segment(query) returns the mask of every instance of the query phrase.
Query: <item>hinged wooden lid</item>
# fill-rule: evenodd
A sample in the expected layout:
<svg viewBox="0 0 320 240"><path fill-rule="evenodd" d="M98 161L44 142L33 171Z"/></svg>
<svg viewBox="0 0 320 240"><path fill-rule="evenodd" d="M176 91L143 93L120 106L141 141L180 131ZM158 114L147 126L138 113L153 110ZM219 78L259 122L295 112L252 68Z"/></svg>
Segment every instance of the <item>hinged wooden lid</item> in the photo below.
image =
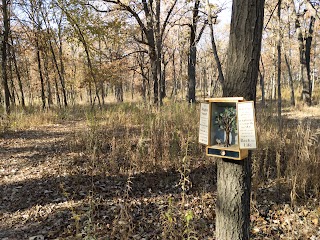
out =
<svg viewBox="0 0 320 240"><path fill-rule="evenodd" d="M205 98L205 101L208 102L235 102L244 101L244 98L242 97L224 97L220 98Z"/></svg>

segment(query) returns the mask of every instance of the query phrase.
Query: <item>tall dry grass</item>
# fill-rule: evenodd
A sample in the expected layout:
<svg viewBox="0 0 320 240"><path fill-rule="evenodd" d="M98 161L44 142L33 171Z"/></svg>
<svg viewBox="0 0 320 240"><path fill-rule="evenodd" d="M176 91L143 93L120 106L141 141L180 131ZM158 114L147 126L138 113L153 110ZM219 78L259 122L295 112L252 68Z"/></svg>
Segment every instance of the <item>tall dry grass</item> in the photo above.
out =
<svg viewBox="0 0 320 240"><path fill-rule="evenodd" d="M167 101L160 111L155 108L138 103L108 104L104 110L93 110L89 107L79 106L68 109L52 109L45 111L33 108L23 112L17 110L8 118L1 122L2 131L32 128L42 124L59 123L63 124L68 121L82 121L85 127L80 131L74 131L68 140L68 146L71 152L78 153L80 162L75 162L68 174L88 174L92 176L127 176L125 195L118 199L117 206L118 212L114 218L110 235L111 239L128 239L133 237L135 227L131 209L130 195L132 179L136 174L164 172L169 171L178 172L179 179L176 184L181 190L181 195L178 199L170 196L165 206L160 212L159 223L162 227L161 237L165 239L203 239L201 233L209 230L203 223L201 215L197 214L194 209L188 209L188 202L192 201L188 196L188 192L193 183L190 175L191 171L214 161L205 156L204 147L198 144L199 106ZM285 115L282 135L278 131L275 107L271 105L266 108L261 108L257 105L258 150L253 151L253 192L269 184L275 183L279 192L288 191L292 206L311 197L319 198L320 186L320 150L319 143L320 137L319 118ZM77 232L83 232L89 238L94 236L93 212L97 209L98 204L92 194L90 198L90 209L86 223L78 226ZM199 197L201 205L206 206L206 195L204 194ZM213 211L210 206L207 214L208 219L214 218ZM308 112L309 108L301 107L300 111ZM284 108L284 113L292 111L292 109ZM94 194L94 185L90 193Z"/></svg>
<svg viewBox="0 0 320 240"><path fill-rule="evenodd" d="M269 106L268 108L262 109L258 109L257 114L257 126L259 142L259 146L257 150L253 152L254 160L254 183L258 185L270 180L274 180L279 181L289 186L291 202L294 205L298 199L302 200L312 196L319 197L320 170L320 136L319 115L314 110L310 116L310 107L303 107L297 112L293 109L289 107L284 107L284 112L288 114L283 114L283 124L282 133L279 132L278 119L275 113L275 106Z"/></svg>
<svg viewBox="0 0 320 240"><path fill-rule="evenodd" d="M2 118L0 122L1 131L26 129L45 124L56 123L62 124L66 121L84 121L87 130L73 133L73 137L69 143L71 151L83 151L89 154L94 152L99 171L105 174L125 174L129 171L134 173L164 171L171 169L184 171L181 167L186 161L190 169L204 163L208 160L204 153L204 149L198 142L199 106L167 101L161 110L139 103L110 104L102 110L93 110L88 106L77 106L66 109L53 108L45 111L35 107L31 107L24 111L17 109L7 118ZM319 148L320 128L317 116L316 107L311 108L303 107L298 100L299 110L284 106L283 126L282 135L278 134L277 118L275 114L275 104L261 109L258 103L256 112L257 120L258 149L253 152L253 165L254 187L270 179L281 179L289 184L292 192L291 196L293 203L297 198L311 195L319 195L320 189L319 183L320 177L318 170L320 166ZM315 98L319 97L315 94Z"/></svg>

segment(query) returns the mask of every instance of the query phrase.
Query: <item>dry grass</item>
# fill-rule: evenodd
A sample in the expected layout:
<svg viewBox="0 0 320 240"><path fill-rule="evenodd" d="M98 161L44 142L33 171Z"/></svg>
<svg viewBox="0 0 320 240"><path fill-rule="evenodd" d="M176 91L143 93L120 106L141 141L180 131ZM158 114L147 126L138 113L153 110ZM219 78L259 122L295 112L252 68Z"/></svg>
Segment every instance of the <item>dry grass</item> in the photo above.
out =
<svg viewBox="0 0 320 240"><path fill-rule="evenodd" d="M22 211L12 210L1 217L2 228L18 227L17 222L26 211L31 211L23 222L27 225L35 221L52 223L56 215L58 219L64 219L65 223L46 233L49 238L80 239L213 239L214 234L215 178L215 160L207 158L204 154L204 147L198 144L198 106L190 106L184 103L172 103L167 100L161 112L139 103L109 104L105 109L92 111L88 107L78 106L72 109L54 109L43 112L36 109L30 109L23 113L17 110L9 119L3 119L1 123L2 135L14 137L14 132L27 134L36 129L56 128L57 134L63 128L62 134L51 143L45 138L43 144L52 144L53 149L60 141L63 154L50 148L48 152L42 153L47 160L34 167L17 166L22 163L22 152L14 158L16 166L0 164L3 170L19 169L17 174L11 173L1 182L2 190L7 193L15 192L16 187L32 181L41 182L45 175L53 177L52 183L60 194L58 207L51 199L37 207L36 203L30 203L31 207ZM318 220L320 216L317 200L320 192L319 123L320 115L317 106L309 108L298 105L299 111L289 108L284 108L284 125L282 135L278 134L277 122L274 112L273 106L257 110L259 146L253 154L253 184L252 239L303 239L320 237ZM43 216L35 215L34 211L42 212ZM10 225L3 223L11 217ZM47 217L49 209L54 217ZM34 173L43 167L43 173ZM12 150L12 157L18 151ZM62 218L60 212L67 212ZM54 153L54 158L49 154Z"/></svg>

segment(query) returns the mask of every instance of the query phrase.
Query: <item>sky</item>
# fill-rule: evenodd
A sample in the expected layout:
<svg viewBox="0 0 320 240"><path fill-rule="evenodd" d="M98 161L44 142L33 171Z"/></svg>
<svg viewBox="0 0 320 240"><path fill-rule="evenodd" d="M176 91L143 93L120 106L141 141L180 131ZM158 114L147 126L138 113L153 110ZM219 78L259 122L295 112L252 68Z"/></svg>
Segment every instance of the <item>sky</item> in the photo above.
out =
<svg viewBox="0 0 320 240"><path fill-rule="evenodd" d="M227 0L223 1L219 0L210 0L210 3L217 4L219 6L224 8L221 13L218 14L218 19L219 23L216 25L220 26L223 26L227 24L230 24L231 18L231 12L232 4L232 0Z"/></svg>

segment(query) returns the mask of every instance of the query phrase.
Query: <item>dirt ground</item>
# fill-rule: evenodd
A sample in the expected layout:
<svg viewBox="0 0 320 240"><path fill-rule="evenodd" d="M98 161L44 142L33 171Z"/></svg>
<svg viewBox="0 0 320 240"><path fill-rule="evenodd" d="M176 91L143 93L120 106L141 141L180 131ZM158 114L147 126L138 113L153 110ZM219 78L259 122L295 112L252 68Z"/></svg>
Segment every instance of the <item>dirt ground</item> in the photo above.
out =
<svg viewBox="0 0 320 240"><path fill-rule="evenodd" d="M76 134L86 130L86 125L80 121L39 126L36 128L19 131L10 131L2 134L0 141L0 240L25 239L167 239L171 232L186 228L184 216L188 209L192 209L195 216L189 234L194 234L200 239L214 239L215 197L216 182L214 182L215 168L214 164L207 164L192 170L190 176L192 183L192 187L186 196L182 196L179 185L180 177L179 172L171 171L158 171L154 173L138 173L130 176L124 175L93 174L93 168L90 156L80 150L76 152L71 144ZM264 196L253 202L252 217L252 239L320 239L320 227L319 222L320 210L316 198L308 207L302 206L293 211L290 207L288 194L283 194L281 204L271 200L274 196L274 189L271 182L269 187L259 189L255 195Z"/></svg>

